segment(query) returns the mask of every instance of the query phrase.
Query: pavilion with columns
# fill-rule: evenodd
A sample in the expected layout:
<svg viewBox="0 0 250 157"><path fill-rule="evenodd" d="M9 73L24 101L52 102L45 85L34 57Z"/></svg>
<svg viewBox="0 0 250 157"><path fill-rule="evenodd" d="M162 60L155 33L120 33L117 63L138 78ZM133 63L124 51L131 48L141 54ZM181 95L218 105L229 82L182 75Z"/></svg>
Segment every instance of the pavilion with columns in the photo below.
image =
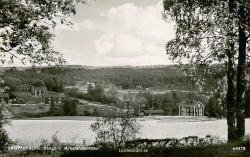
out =
<svg viewBox="0 0 250 157"><path fill-rule="evenodd" d="M205 108L204 104L203 104L199 101L195 101L191 102L182 102L179 106L179 116L194 116L199 117L204 116L204 106Z"/></svg>

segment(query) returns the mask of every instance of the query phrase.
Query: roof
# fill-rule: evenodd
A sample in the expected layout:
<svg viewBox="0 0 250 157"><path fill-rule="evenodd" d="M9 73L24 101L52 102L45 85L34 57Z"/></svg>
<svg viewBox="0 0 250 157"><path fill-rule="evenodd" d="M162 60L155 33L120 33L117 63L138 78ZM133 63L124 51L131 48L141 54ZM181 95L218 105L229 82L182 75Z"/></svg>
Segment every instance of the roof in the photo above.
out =
<svg viewBox="0 0 250 157"><path fill-rule="evenodd" d="M30 85L20 85L17 87L30 87Z"/></svg>
<svg viewBox="0 0 250 157"><path fill-rule="evenodd" d="M48 89L44 86L32 86L31 89L34 90L46 90Z"/></svg>
<svg viewBox="0 0 250 157"><path fill-rule="evenodd" d="M178 106L185 107L196 107L200 106L200 105L204 107L204 105L199 101L194 101L191 103L189 103L185 101L184 101Z"/></svg>
<svg viewBox="0 0 250 157"><path fill-rule="evenodd" d="M9 98L9 94L7 93L0 93L0 97L4 98L3 97Z"/></svg>
<svg viewBox="0 0 250 157"><path fill-rule="evenodd" d="M144 113L149 114L164 114L165 112L161 109L157 109L159 110L143 110Z"/></svg>
<svg viewBox="0 0 250 157"><path fill-rule="evenodd" d="M43 97L48 98L52 98L53 97L54 98L65 97L65 93L49 92L45 93L43 93Z"/></svg>

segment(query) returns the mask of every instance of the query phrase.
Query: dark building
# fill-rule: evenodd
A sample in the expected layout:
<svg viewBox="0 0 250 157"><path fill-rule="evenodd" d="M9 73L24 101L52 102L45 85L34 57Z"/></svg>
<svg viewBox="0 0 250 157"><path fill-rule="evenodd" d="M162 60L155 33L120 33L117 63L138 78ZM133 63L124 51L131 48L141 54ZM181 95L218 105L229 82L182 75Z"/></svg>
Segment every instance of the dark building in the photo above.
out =
<svg viewBox="0 0 250 157"><path fill-rule="evenodd" d="M61 104L65 97L65 94L64 93L50 92L46 92L48 93L43 93L44 103L46 104L50 104L52 103L57 104Z"/></svg>
<svg viewBox="0 0 250 157"><path fill-rule="evenodd" d="M0 93L0 97L1 103L8 104L9 102L9 94L7 93Z"/></svg>
<svg viewBox="0 0 250 157"><path fill-rule="evenodd" d="M144 116L162 116L166 113L161 109L157 109L159 110L144 110L142 111Z"/></svg>
<svg viewBox="0 0 250 157"><path fill-rule="evenodd" d="M29 85L21 85L16 88L19 90L26 91L30 91L31 90L31 86Z"/></svg>

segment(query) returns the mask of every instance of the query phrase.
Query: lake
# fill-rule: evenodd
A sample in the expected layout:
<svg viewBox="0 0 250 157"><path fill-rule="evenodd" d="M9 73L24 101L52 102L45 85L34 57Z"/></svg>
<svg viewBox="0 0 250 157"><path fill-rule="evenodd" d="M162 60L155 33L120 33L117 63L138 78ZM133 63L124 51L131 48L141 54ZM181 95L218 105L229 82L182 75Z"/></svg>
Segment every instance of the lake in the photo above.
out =
<svg viewBox="0 0 250 157"><path fill-rule="evenodd" d="M87 120L13 120L11 126L5 126L6 131L9 133L9 137L14 140L18 140L19 144L32 145L36 145L40 143L42 139L46 139L49 141L51 141L52 136L56 133L60 141L64 143L69 143L82 144L83 140L86 140L87 144L92 144L95 140L95 133L90 130L90 126L94 121L92 118ZM180 138L189 136L193 136L204 137L207 135L212 135L220 137L223 141L227 139L227 124L225 119L221 120L207 121L172 121L167 118L162 120L152 119L147 119L144 121L137 121L143 125L139 137L144 138L156 139L165 138ZM246 134L250 134L250 119L246 119Z"/></svg>

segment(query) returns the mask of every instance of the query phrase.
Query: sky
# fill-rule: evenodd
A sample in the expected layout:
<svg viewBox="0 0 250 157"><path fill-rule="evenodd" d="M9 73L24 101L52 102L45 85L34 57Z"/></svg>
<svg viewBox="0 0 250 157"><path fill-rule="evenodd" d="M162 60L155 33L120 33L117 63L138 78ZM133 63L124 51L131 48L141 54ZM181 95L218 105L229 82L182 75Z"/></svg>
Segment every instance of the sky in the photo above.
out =
<svg viewBox="0 0 250 157"><path fill-rule="evenodd" d="M68 18L75 24L73 26L59 25L53 30L55 37L52 43L53 48L62 54L67 63L66 64L76 65L99 66L124 66L128 65L133 66L160 65L161 64L166 65L172 63L165 51L165 46L167 42L175 37L174 24L172 23L168 23L162 19L162 13L163 9L162 0L89 0L88 4L77 4L77 14ZM23 64L15 61L13 66L23 66Z"/></svg>
<svg viewBox="0 0 250 157"><path fill-rule="evenodd" d="M62 53L68 64L75 64L91 66L116 66L129 65L133 66L148 65L171 64L171 62L166 54L165 47L167 42L175 37L174 29L174 25L166 22L162 18L163 5L161 0L97 0L84 5L82 4L77 5L77 11L76 15L70 17L74 24L73 28L63 25L58 26L54 32L56 36L52 44L55 49L56 50Z"/></svg>

